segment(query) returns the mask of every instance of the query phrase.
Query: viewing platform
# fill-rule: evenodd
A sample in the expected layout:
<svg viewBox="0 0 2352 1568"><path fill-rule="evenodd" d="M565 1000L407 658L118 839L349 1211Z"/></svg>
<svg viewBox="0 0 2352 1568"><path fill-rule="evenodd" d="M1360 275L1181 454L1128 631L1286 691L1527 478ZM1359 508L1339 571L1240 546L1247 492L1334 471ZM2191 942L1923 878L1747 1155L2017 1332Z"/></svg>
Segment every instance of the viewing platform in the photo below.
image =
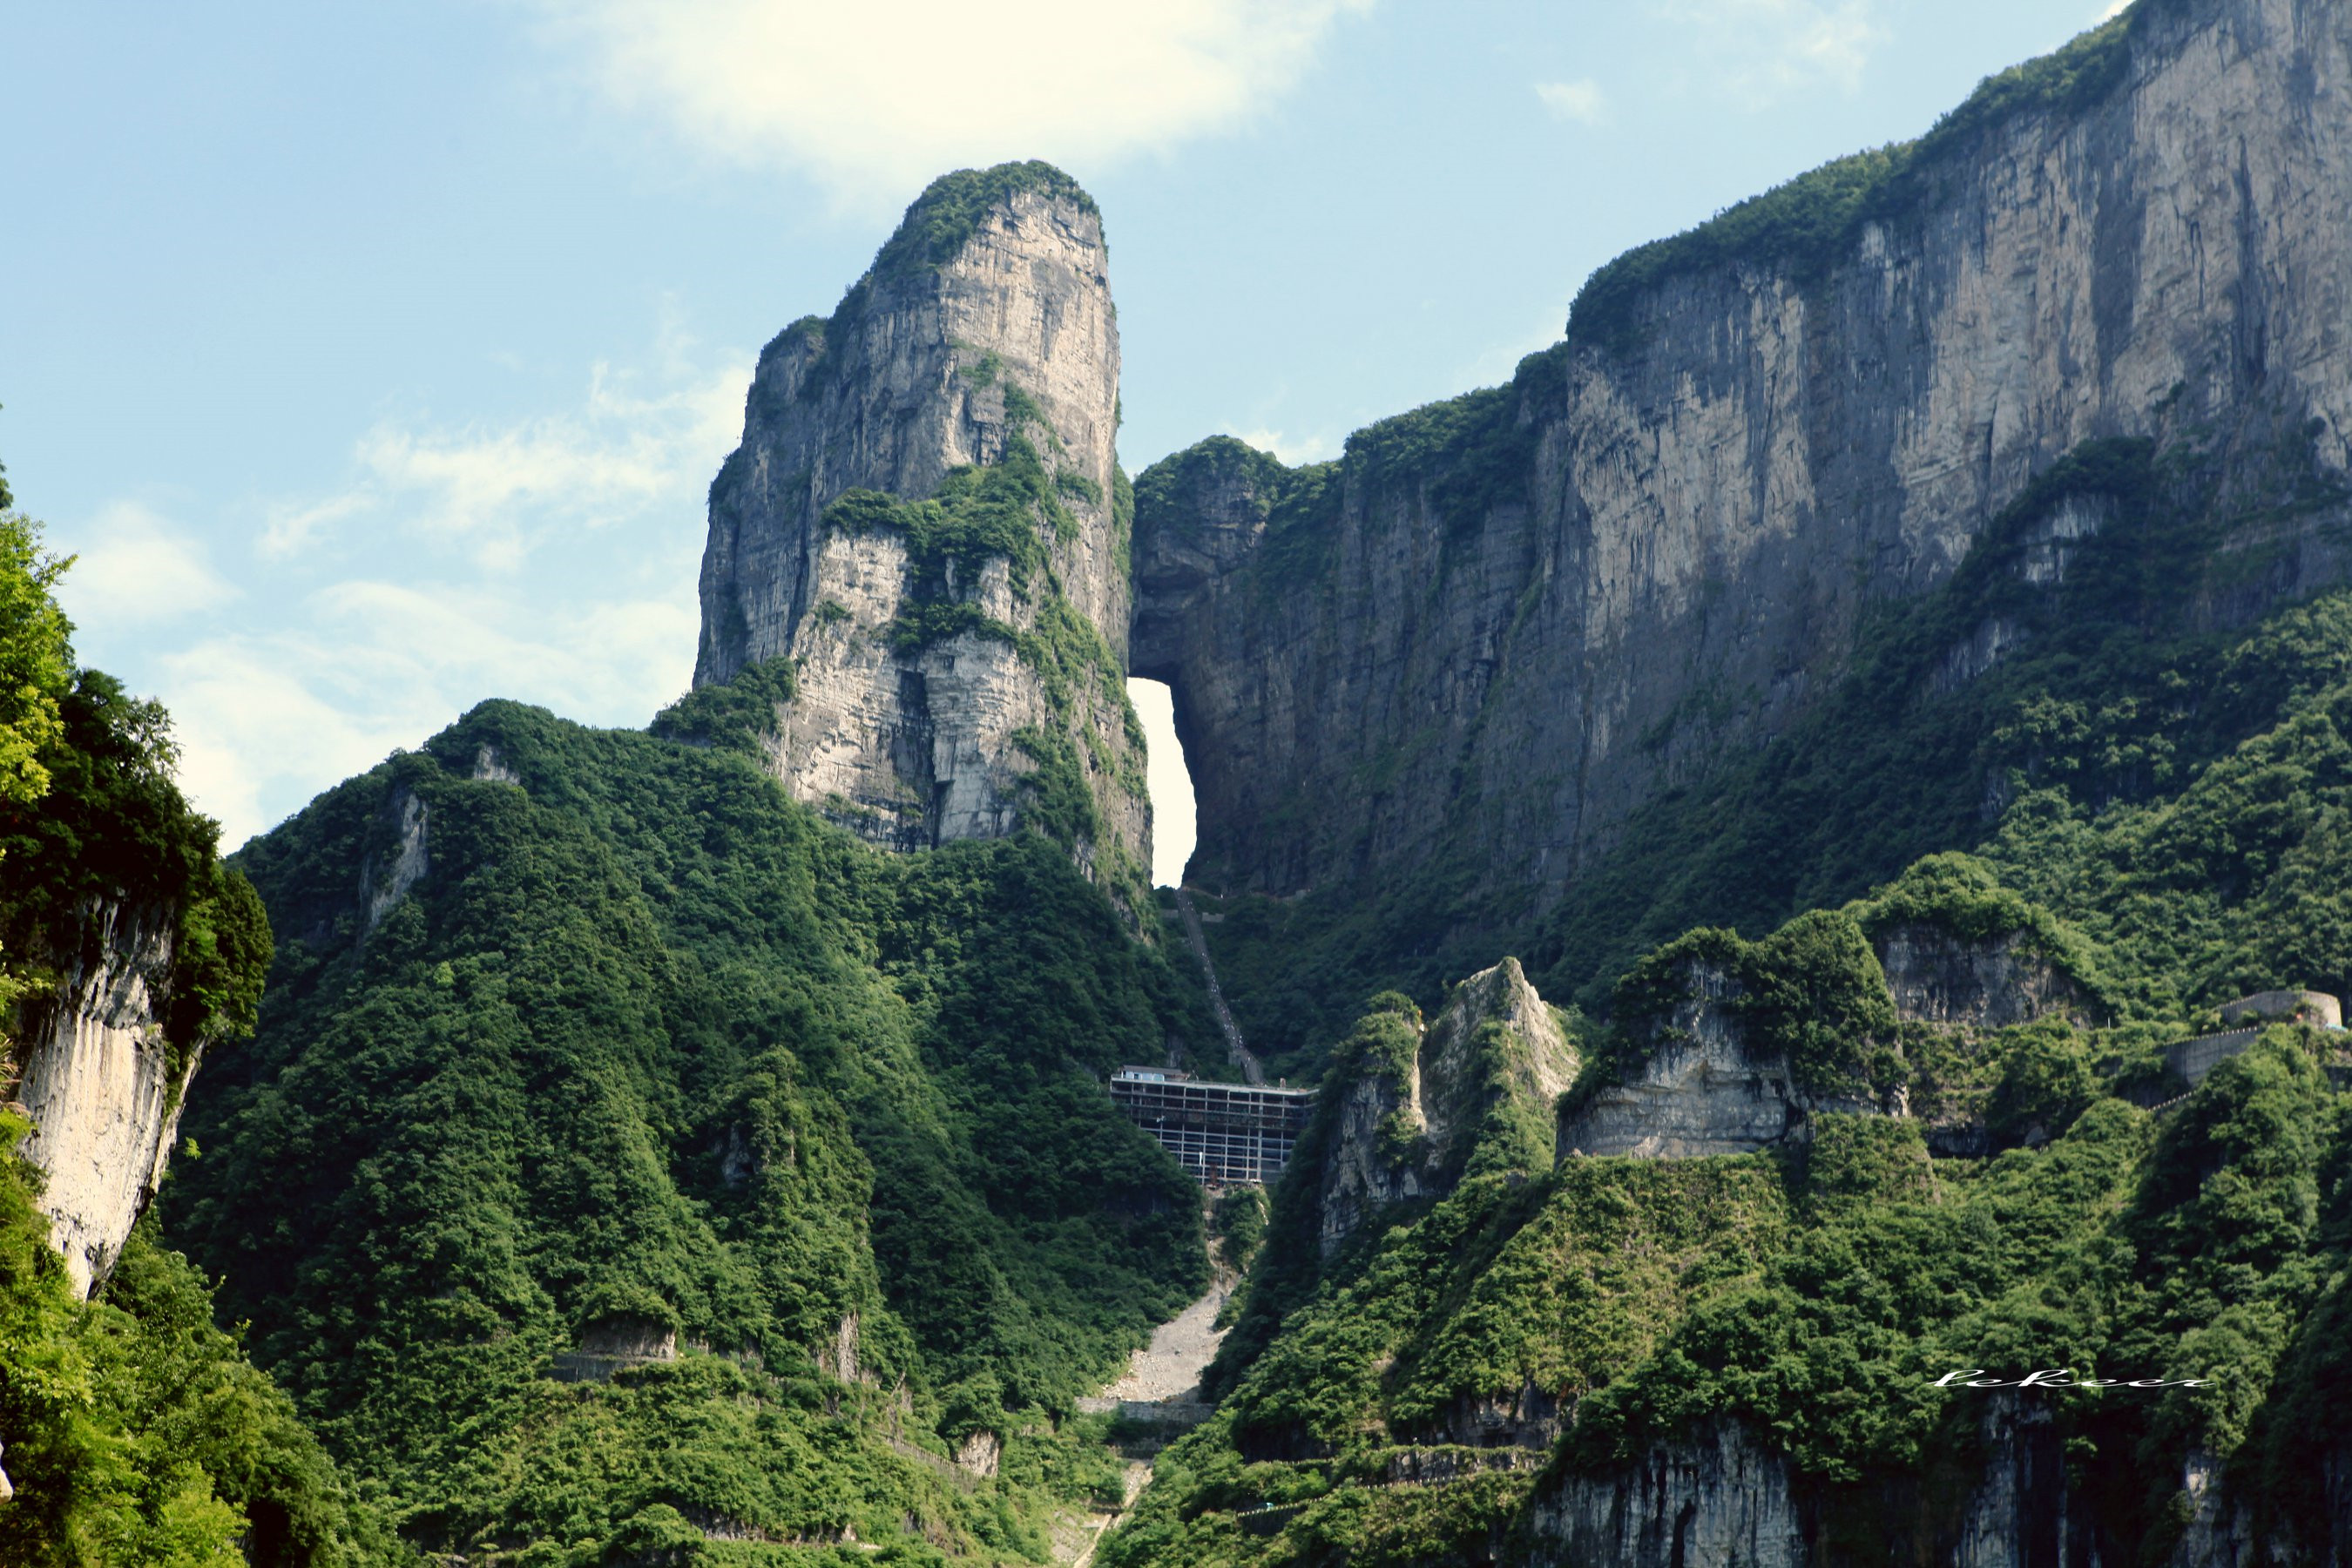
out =
<svg viewBox="0 0 2352 1568"><path fill-rule="evenodd" d="M1113 1101L1129 1118L1152 1135L1197 1179L1207 1184L1267 1184L1279 1177L1307 1120L1314 1091L1200 1080L1184 1072L1154 1067L1127 1066L1113 1074L1108 1088Z"/></svg>

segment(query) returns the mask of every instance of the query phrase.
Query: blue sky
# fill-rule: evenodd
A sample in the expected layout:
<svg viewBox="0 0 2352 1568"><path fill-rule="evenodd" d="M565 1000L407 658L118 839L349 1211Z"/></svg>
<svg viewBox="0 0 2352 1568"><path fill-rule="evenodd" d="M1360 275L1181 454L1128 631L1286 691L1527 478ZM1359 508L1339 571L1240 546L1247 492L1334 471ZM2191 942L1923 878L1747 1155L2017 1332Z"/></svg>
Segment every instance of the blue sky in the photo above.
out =
<svg viewBox="0 0 2352 1568"><path fill-rule="evenodd" d="M2101 16L2098 0L419 0L396 7L246 3L233 7L13 6L0 31L12 84L0 100L0 453L21 505L81 559L65 589L81 655L172 706L184 746L183 784L235 843L490 695L526 699L589 722L638 725L688 683L704 489L735 437L753 355L785 321L831 307L929 176L951 167L1040 155L1076 174L1105 208L1125 353L1123 458L1129 469L1220 430L1298 458L1327 456L1367 420L1506 377L1519 356L1556 339L1576 286L1596 264L1834 155L1919 132L1985 74L2053 47ZM1163 877L1189 838L1174 795L1160 815Z"/></svg>

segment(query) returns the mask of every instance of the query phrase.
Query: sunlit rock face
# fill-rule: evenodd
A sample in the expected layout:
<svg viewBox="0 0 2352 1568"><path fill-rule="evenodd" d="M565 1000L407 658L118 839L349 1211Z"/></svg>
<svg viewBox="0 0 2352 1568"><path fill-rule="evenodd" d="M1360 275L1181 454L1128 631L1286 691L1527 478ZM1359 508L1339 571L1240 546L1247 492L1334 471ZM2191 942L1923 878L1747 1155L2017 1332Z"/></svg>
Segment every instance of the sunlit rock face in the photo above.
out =
<svg viewBox="0 0 2352 1568"><path fill-rule="evenodd" d="M1100 218L1090 198L1057 172L1034 163L950 176L934 184L830 319L807 318L787 328L763 351L747 402L743 440L714 481L700 588L703 619L695 684L727 682L751 662L787 657L796 662L797 695L777 710L772 763L791 792L874 842L905 849L1012 833L1033 813L1037 775L1067 762L1066 785L1090 798L1095 821L1079 836L1082 864L1110 844L1148 866L1148 808L1140 773L1141 742L1121 685L1129 610L1126 509L1115 458L1119 353ZM1003 554L948 560L943 578L925 576L922 542L902 528L845 526L833 504L854 489L922 501L964 466L1004 466L1025 452L1041 468L1057 522L1028 514L1043 560L1027 572Z"/></svg>
<svg viewBox="0 0 2352 1568"><path fill-rule="evenodd" d="M23 1076L16 1096L33 1125L21 1152L44 1175L39 1205L50 1220L51 1237L79 1294L103 1280L163 1179L186 1087L202 1058L201 1047L175 1056L165 1038L160 994L173 965L173 922L170 911L108 903L93 909L53 998L26 1007L26 1026L17 1050Z"/></svg>
<svg viewBox="0 0 2352 1568"><path fill-rule="evenodd" d="M1319 1242L1326 1256L1391 1205L1450 1194L1482 1153L1498 1169L1538 1171L1551 1163L1550 1125L1554 1100L1575 1080L1581 1058L1548 1004L1531 986L1517 959L1508 959L1462 982L1417 1042L1412 1058L1389 1071L1360 1071L1337 1087L1333 1142L1324 1167ZM1479 1147L1497 1110L1538 1136L1525 1148Z"/></svg>
<svg viewBox="0 0 2352 1568"><path fill-rule="evenodd" d="M1864 610L1938 585L2029 481L2084 441L2118 437L2209 443L2214 460L2257 489L2273 453L2341 475L2352 421L2352 11L2324 0L2141 5L2095 89L1964 120L1895 207L1803 268L1730 260L1672 268L1489 395L1360 431L1334 471L1286 470L1230 443L1176 455L1138 478L1136 669L1171 683L1200 803L1196 880L1274 894L1396 879L1430 861L1473 868L1488 893L1545 906L1564 898L1637 805L1780 732L1842 673ZM2200 614L2228 623L2345 576L2341 507L2258 526L2267 571L2215 589ZM2099 496L2071 497L2023 523L2022 583L2056 593L2072 554L2112 513ZM1946 682L1969 681L2015 649L2017 626L1992 623L1954 654Z"/></svg>

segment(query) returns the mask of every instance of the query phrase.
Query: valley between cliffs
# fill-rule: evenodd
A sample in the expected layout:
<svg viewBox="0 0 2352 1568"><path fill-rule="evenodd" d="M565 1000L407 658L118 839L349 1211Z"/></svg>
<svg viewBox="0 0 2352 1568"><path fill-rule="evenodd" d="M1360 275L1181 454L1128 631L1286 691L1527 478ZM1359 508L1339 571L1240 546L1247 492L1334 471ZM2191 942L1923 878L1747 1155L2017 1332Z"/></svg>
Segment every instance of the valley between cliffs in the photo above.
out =
<svg viewBox="0 0 2352 1568"><path fill-rule="evenodd" d="M2053 55L1992 79L1913 142L1839 162L1607 265L1510 383L1381 421L1304 468L1214 436L1129 478L1117 458L1120 356L1104 213L1060 169L1013 163L939 178L838 302L769 342L709 502L694 689L635 731L488 700L223 859L168 778L162 717L73 662L37 536L10 521L8 614L45 638L48 792L0 799L12 1158L0 1172L0 1553L12 1562L547 1568L1444 1565L1447 1568L2347 1568L2352 1543L2352 1050L2314 1013L2239 1019L2236 998L2352 987L2352 11L2320 0L2142 0ZM1213 1081L1319 1086L1278 1184L1209 1194L1106 1087L1138 1063ZM1183 890L1150 887L1150 815L1129 674L1170 682L1202 827ZM2120 1385L1978 1390L1939 1377L2070 1367Z"/></svg>

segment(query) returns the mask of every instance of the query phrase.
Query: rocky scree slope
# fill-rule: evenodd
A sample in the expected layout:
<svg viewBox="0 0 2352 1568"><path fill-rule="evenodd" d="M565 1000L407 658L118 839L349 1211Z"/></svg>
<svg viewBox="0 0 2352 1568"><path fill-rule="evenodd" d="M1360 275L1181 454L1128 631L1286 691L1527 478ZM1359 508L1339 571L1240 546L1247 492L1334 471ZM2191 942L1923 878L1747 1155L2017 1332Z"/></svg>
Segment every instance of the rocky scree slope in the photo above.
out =
<svg viewBox="0 0 2352 1568"><path fill-rule="evenodd" d="M2214 512L2247 514L2184 590L2203 626L2232 626L2344 576L2342 500L2286 515L2273 503L2315 479L2341 486L2352 434L2352 16L2322 0L2147 0L2057 55L1994 79L1919 142L1838 163L1601 269L1580 296L1564 343L1524 362L1513 382L1360 430L1338 462L1292 469L1222 437L1158 463L1139 478L1133 668L1171 684L1201 806L1192 880L1213 890L1350 899L1417 882L1456 895L1455 923L1525 931L1608 858L1633 811L1790 732L1838 682L1874 613L1948 582L1974 545L2067 454L2120 440L2198 455ZM2089 486L2017 521L2030 584L2055 589L2083 542L2116 520L2118 499ZM2043 635L2015 615L1959 627L1918 679L1922 698L1974 682Z"/></svg>
<svg viewBox="0 0 2352 1568"><path fill-rule="evenodd" d="M1100 216L1091 199L1058 170L1032 163L947 175L929 188L830 318L796 321L765 348L747 401L743 438L712 484L696 685L728 681L761 660L793 659L797 693L774 710L771 765L793 795L874 843L909 849L1042 826L1071 845L1087 867L1100 855L1131 870L1150 865L1141 736L1123 692L1129 591L1128 486L1115 458L1119 357Z"/></svg>

